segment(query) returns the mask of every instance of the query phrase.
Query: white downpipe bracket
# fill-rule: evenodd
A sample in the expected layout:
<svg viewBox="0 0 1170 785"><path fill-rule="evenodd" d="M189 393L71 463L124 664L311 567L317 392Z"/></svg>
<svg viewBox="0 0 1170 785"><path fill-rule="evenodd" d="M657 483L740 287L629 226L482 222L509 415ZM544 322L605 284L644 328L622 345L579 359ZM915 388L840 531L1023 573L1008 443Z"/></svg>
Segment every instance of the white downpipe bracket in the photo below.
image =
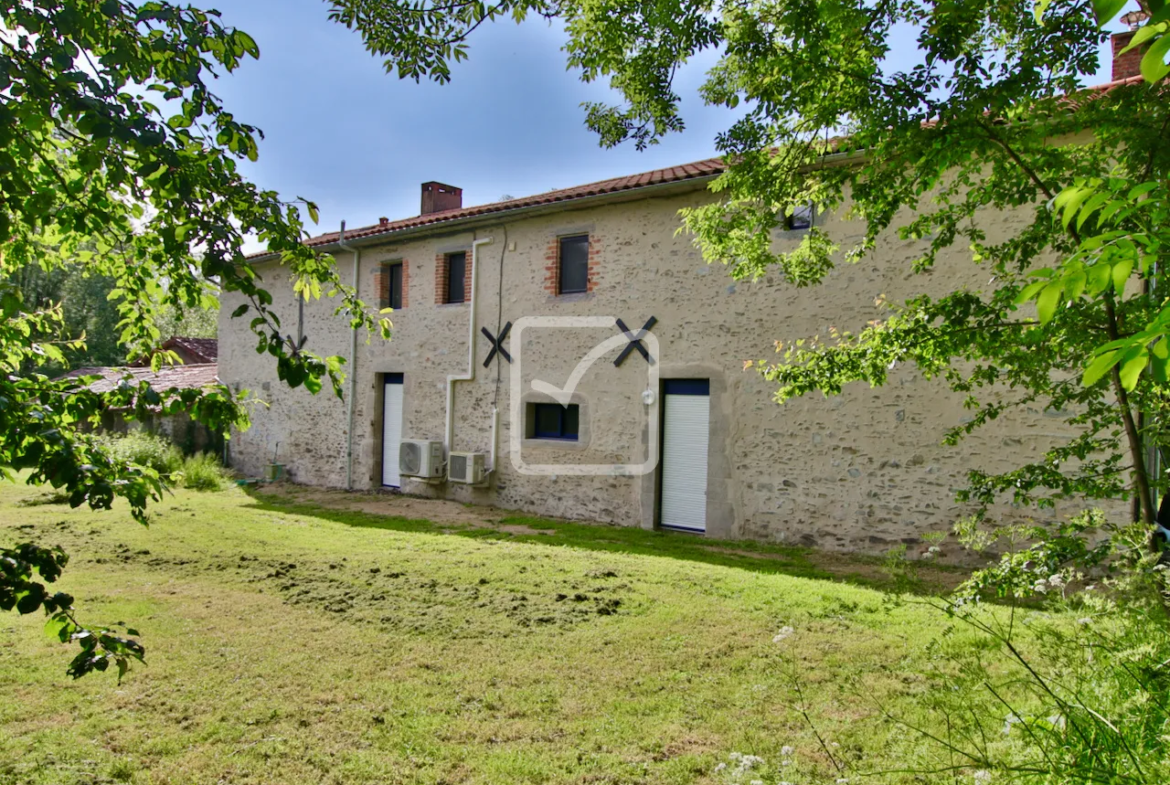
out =
<svg viewBox="0 0 1170 785"><path fill-rule="evenodd" d="M478 247L492 242L492 237L473 240L471 256L472 272L471 278L468 329L468 352L467 371L463 374L453 374L447 376L446 405L446 424L444 445L446 453L449 457L453 444L454 426L454 387L456 382L475 380L475 371L477 310L477 283L479 271Z"/></svg>
<svg viewBox="0 0 1170 785"><path fill-rule="evenodd" d="M353 490L353 439L355 407L354 399L356 388L356 372L357 328L351 328L347 402L346 480L346 490ZM353 275L352 284L356 293L359 283L359 272L361 253L360 249L347 244L344 239L346 224L342 220L338 241L339 247L353 253Z"/></svg>

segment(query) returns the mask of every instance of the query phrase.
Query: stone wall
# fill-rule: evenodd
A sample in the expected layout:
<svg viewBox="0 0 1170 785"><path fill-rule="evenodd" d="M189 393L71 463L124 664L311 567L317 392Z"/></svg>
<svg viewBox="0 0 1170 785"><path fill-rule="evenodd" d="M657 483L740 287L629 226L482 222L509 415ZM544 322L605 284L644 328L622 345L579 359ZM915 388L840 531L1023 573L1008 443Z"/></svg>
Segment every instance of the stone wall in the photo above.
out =
<svg viewBox="0 0 1170 785"><path fill-rule="evenodd" d="M491 345L479 333L530 316L618 316L634 331L654 315L659 377L711 379L711 437L708 464L708 534L715 537L764 539L839 549L879 552L898 542L916 542L923 532L946 528L969 511L953 499L968 470L1001 471L1038 457L1046 447L1071 435L1062 417L1035 411L1011 413L952 449L940 444L947 430L964 420L960 398L909 369L894 369L885 388L851 387L832 399L814 395L777 406L771 385L743 366L745 361L775 357L774 341L829 336L830 328L855 332L883 314L874 302L881 294L894 301L914 292L941 293L963 283L977 290L988 286L987 275L957 250L923 275L909 271L917 247L890 234L862 264L842 265L820 286L795 290L772 273L758 282L734 282L720 266L708 266L686 235L675 236L678 210L711 197L703 190L506 221L486 228L364 249L359 274L361 296L376 305L381 264L404 259L411 269L408 305L393 314L393 341L359 337L355 369L353 487L381 486L381 373L404 373L404 438L444 439L446 376L467 372L469 304L436 304L442 256L491 237L477 252L478 301L474 381L456 383L453 451L489 451L493 407L499 410L499 468L489 488L404 481L403 492L490 504L546 515L651 527L657 518L656 476L527 476L518 472L508 452L515 427L526 463L639 463L659 433L647 423L648 364L636 353L615 369L616 348L585 375L577 389L583 432L578 444L525 440L512 410L533 399L533 378L562 385L581 358L617 328L531 329L505 343L520 358L523 401L511 399L511 365L481 367ZM250 389L271 406L254 410L254 428L231 439L233 462L248 475L260 475L279 441L279 458L296 482L343 487L346 479L346 404L324 391L317 396L277 384L274 364L257 355L245 320L228 320L236 304L229 295L221 307L220 376L227 383ZM558 297L547 288L549 256L558 236L586 232L591 236L589 292ZM349 333L329 302L314 302L304 308L308 347L321 355L349 355ZM270 266L264 272L287 331L296 324L296 305L281 269ZM862 224L823 214L817 222L845 247L861 236ZM1020 228L1026 217L1007 215L995 222L1003 234ZM995 513L1007 521L1037 513L1005 505ZM352 275L352 255L342 252L337 259L345 281ZM800 233L777 233L778 246L795 246Z"/></svg>

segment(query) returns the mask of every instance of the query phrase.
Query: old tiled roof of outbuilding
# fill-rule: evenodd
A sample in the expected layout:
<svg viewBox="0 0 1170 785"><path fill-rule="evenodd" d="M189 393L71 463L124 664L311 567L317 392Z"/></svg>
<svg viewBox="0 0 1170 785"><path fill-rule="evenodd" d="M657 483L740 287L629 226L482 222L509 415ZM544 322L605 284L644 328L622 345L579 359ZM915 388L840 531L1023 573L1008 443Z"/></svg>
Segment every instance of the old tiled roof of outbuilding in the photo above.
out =
<svg viewBox="0 0 1170 785"><path fill-rule="evenodd" d="M65 374L65 378L75 378L83 376L98 376L103 377L88 386L91 391L100 393L114 390L122 379L129 375L134 383L146 380L153 389L160 392L171 389L200 389L218 383L217 363L202 363L164 367L156 373L147 367L87 367L77 369Z"/></svg>
<svg viewBox="0 0 1170 785"><path fill-rule="evenodd" d="M161 348L166 349L180 349L201 363L216 363L218 356L218 341L214 338L199 338L175 336L166 341Z"/></svg>

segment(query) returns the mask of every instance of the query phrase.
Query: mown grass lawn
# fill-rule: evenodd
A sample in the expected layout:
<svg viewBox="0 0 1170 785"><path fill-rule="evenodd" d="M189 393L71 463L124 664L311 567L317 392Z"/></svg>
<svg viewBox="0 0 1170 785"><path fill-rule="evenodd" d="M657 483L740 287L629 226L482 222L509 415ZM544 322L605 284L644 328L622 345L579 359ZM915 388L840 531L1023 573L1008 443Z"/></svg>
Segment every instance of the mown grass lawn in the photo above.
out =
<svg viewBox="0 0 1170 785"><path fill-rule="evenodd" d="M805 552L775 547L713 544L695 538L527 519L504 520L499 526L444 525L310 505L294 495L180 492L156 507L151 528L135 525L124 510L101 514L52 504L28 505L42 490L0 483L0 540L10 544L28 538L64 546L74 557L59 587L75 594L84 620L126 621L141 630L149 658L120 685L107 673L72 682L63 674L72 651L43 634L43 617L0 616L0 783L706 783L729 782L734 767L717 770L735 752L763 758L741 781L827 782L896 764L916 738L882 719L877 706L914 718L927 646L946 624L940 613L916 602L892 604L882 591L832 577ZM814 727L847 772L842 776L814 736ZM860 561L853 581L874 581L872 565ZM778 644L772 640L787 625L794 631Z"/></svg>

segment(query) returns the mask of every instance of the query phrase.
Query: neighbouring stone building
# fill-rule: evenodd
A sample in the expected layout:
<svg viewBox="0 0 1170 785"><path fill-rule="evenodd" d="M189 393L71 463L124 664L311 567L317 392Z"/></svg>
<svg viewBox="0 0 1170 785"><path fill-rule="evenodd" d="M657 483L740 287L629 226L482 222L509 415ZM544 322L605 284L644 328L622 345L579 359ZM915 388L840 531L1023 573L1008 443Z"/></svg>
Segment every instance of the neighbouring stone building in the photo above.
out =
<svg viewBox="0 0 1170 785"><path fill-rule="evenodd" d="M810 396L777 406L771 386L744 362L774 356L774 341L828 335L831 328L855 331L882 314L874 300L990 285L963 249L953 249L926 275L909 273L917 246L888 233L864 263L839 266L821 286L797 290L771 274L756 283L732 281L722 267L708 265L679 226L678 211L714 198L705 186L723 170L718 158L519 199L464 208L460 189L435 182L422 185L420 216L313 238L309 243L335 255L343 280L355 280L364 301L394 307L392 341L353 335L328 302L296 303L284 269L262 257L258 264L284 326L305 334L312 352L348 357L352 393L345 401L280 385L273 364L258 358L246 321L229 319L239 302L227 295L221 307L219 373L224 383L251 391L270 405L254 409L252 430L232 436L230 450L234 467L256 477L275 454L297 483L360 489L400 488L403 492L631 526L679 528L722 538L758 538L827 548L876 552L950 526L970 511L954 499L970 468L998 472L1031 460L1072 433L1061 414L1036 409L1001 418L955 447L942 446L943 435L966 416L960 397L909 369L894 369L885 388L850 387L837 397ZM779 249L797 244L809 220L846 246L864 230L841 213L804 215L773 239ZM448 470L463 479L477 459L461 453L479 453L488 473L478 485L448 480ZM994 223L1003 236L1024 226L1029 216L1007 214ZM1001 520L1019 520L1037 513L1004 505L993 511ZM426 450L434 450L436 478L425 475ZM653 327L636 348L628 344L649 321ZM411 439L437 443L405 448Z"/></svg>

